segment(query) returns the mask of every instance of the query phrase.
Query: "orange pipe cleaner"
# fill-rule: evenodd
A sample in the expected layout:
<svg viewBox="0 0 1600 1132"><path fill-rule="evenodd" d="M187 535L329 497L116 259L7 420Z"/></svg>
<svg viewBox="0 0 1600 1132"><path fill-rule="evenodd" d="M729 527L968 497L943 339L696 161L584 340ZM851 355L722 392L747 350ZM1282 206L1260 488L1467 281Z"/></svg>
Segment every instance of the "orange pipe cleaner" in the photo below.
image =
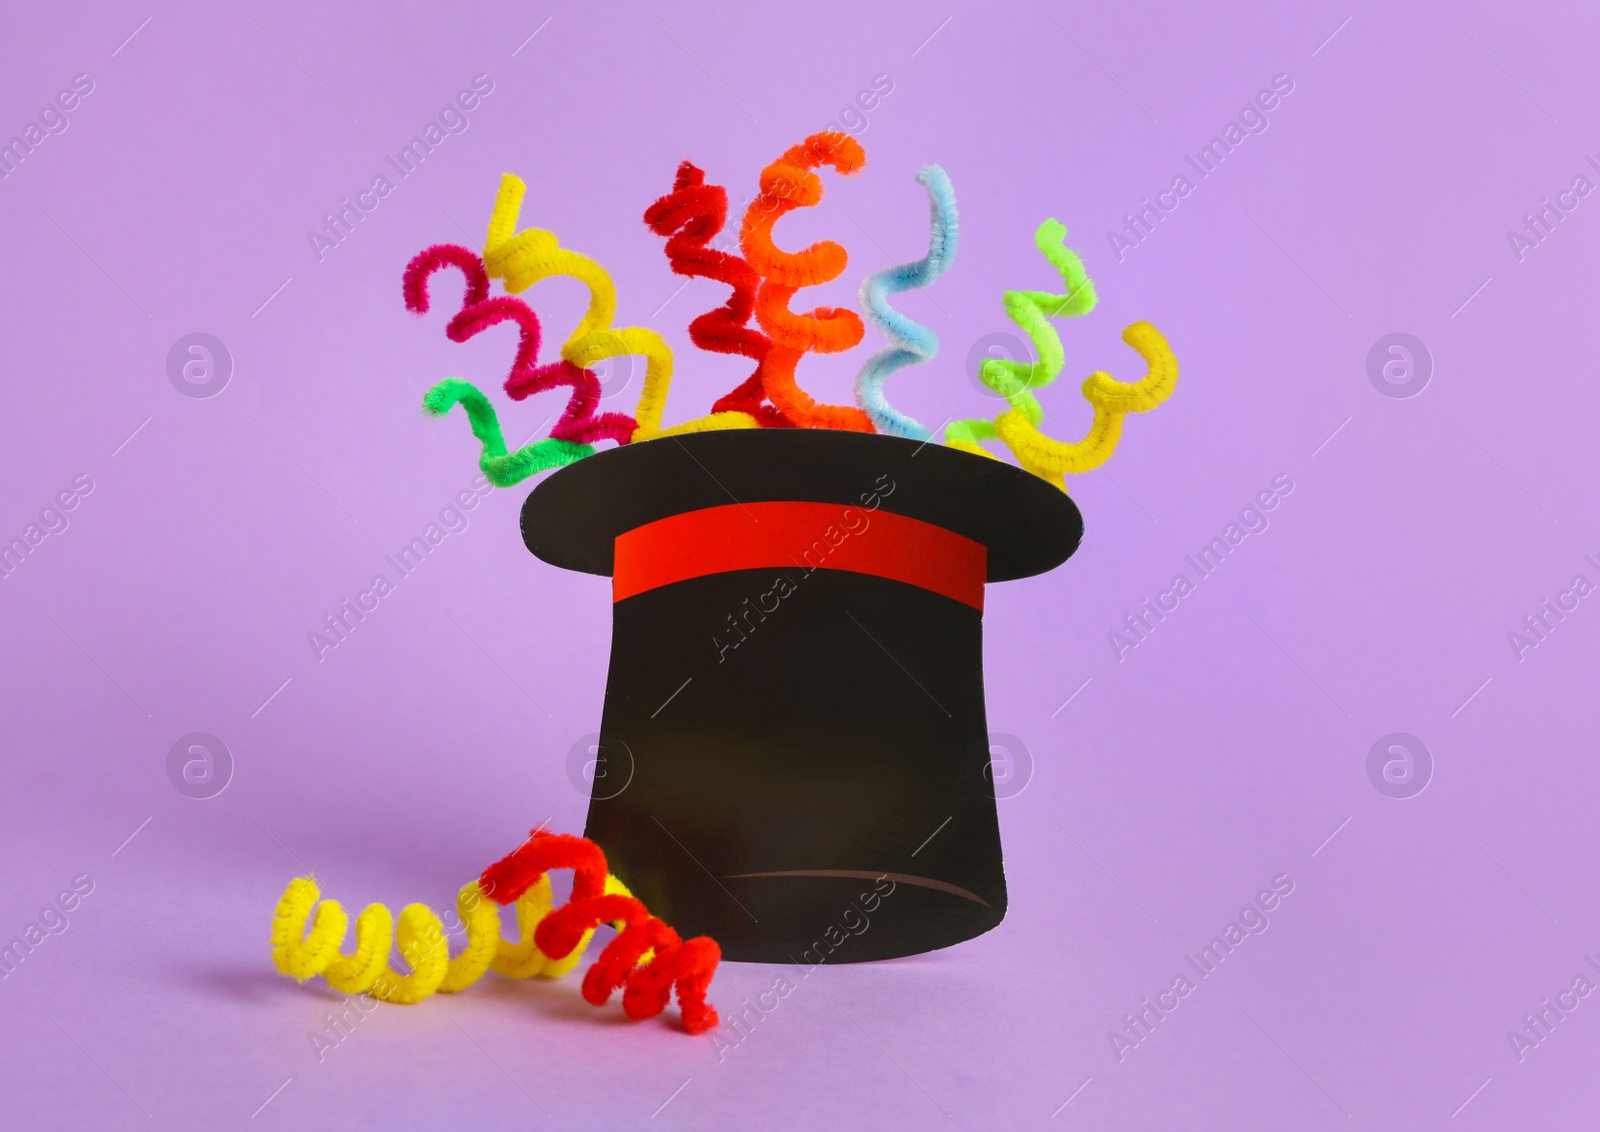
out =
<svg viewBox="0 0 1600 1132"><path fill-rule="evenodd" d="M805 352L833 353L851 349L864 338L864 326L859 315L845 308L819 308L803 314L790 311L789 304L797 289L829 282L843 273L849 259L845 249L833 241L821 241L796 254L779 250L771 240L775 221L796 208L816 205L823 197L822 179L811 170L825 164L843 175L852 175L867 161L862 147L850 135L825 130L792 147L760 173L760 194L752 201L743 218L740 243L748 264L763 277L755 299L756 319L773 341L761 371L767 397L797 426L875 432L871 419L855 406L820 404L798 387L794 376L797 363Z"/></svg>
<svg viewBox="0 0 1600 1132"><path fill-rule="evenodd" d="M546 956L558 960L572 953L585 933L603 922L620 926L618 936L606 947L583 979L582 994L593 1006L604 1005L616 989L623 988L623 1011L637 1021L660 1014L675 987L685 1030L694 1035L718 1026L718 1014L705 997L721 955L719 945L707 936L685 940L631 896L603 893L608 869L602 849L587 839L535 829L526 843L484 871L478 883L483 892L502 905L512 903L552 869L573 869L574 877L569 902L544 917L535 932L535 943ZM648 963L639 964L648 952L654 952Z"/></svg>
<svg viewBox="0 0 1600 1132"><path fill-rule="evenodd" d="M746 356L757 361L757 369L740 386L714 403L712 413L735 411L749 413L765 427L792 427L792 423L774 406L766 404L761 365L772 343L769 337L748 326L760 278L743 258L705 246L720 233L726 220L728 200L724 187L705 183L703 171L686 160L678 168L673 190L649 206L643 218L654 233L667 238L665 248L673 273L711 278L734 289L726 304L693 320L688 328L692 342L705 351Z"/></svg>

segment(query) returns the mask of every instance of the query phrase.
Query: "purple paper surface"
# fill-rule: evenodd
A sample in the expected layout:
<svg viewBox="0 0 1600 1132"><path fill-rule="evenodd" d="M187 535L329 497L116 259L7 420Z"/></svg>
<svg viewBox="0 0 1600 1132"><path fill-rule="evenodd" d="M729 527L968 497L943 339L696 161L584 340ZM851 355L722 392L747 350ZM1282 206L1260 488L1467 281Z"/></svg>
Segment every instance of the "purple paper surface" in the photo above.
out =
<svg viewBox="0 0 1600 1132"><path fill-rule="evenodd" d="M1600 520L1594 500L1600 153L1593 10L1470 4L1297 6L882 5L324 6L10 6L1 17L0 134L41 140L1 152L0 241L6 264L0 539L39 535L0 577L5 786L0 795L0 943L37 941L0 979L0 1124L25 1129L279 1127L1368 1129L1585 1128L1600 1120L1600 873L1593 830ZM678 352L666 423L704 414L750 367L691 347L686 322L726 300L725 286L676 278L639 216L689 157L741 205L764 163L830 122L857 131L870 165L779 225L782 247L833 237L851 250L850 270L795 305L851 305L861 277L927 250L923 163L944 165L961 204L961 254L945 280L894 301L943 340L938 359L890 379L890 399L928 424L1000 409L972 377L975 355L1011 334L1000 292L1058 287L1031 240L1042 218L1063 220L1101 295L1089 317L1059 321L1068 368L1041 397L1054 436L1086 429L1081 374L1142 375L1120 328L1146 318L1167 335L1183 369L1172 401L1129 422L1114 461L1069 483L1087 522L1083 548L1054 573L988 589L984 649L1011 906L1003 925L973 942L909 960L807 969L724 964L710 998L741 1030L688 1038L668 1013L638 1025L580 1000L577 975L536 985L490 976L461 994L329 1020L344 996L275 974L266 938L284 883L310 871L343 902L439 907L536 824L580 832L587 800L568 753L598 728L609 644L609 583L535 561L518 538L519 486L440 517L477 474L465 421L423 418L421 392L447 374L497 387L511 358L509 329L454 345L442 333L461 286L441 275L425 320L402 309L400 269L430 242L479 246L502 170L528 180L522 217L605 264L620 291L619 324L655 327ZM476 77L492 88L408 175L400 152ZM394 591L321 658L308 636L382 572ZM803 387L838 402L879 337L800 366ZM562 279L535 288L550 358L582 314L582 286ZM541 434L562 393L500 408L510 441ZM434 522L455 528L404 578L385 561ZM334 246L311 240L328 213L371 201ZM605 407L631 412L639 381L617 366ZM183 782L196 732L227 749ZM1233 923L1243 937L1212 972L1200 954ZM1293 892L1242 913L1276 878Z"/></svg>

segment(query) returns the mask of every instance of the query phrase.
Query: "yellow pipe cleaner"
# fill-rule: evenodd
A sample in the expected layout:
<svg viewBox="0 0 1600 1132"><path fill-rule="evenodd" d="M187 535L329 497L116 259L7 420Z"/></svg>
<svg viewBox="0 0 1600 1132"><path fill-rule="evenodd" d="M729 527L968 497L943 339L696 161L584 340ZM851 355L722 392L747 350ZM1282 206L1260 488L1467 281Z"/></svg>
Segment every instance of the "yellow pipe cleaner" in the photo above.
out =
<svg viewBox="0 0 1600 1132"><path fill-rule="evenodd" d="M338 991L347 994L369 993L380 1000L401 1004L416 1004L436 992L453 993L466 989L490 969L513 978L560 977L576 967L594 932L591 928L567 957L552 961L535 946L534 931L554 905L549 878L545 876L516 902L519 939L502 939L499 910L474 881L463 887L457 895L457 912L468 937L465 948L453 958L440 917L422 903L407 905L400 913L398 931L391 911L383 904L370 904L357 918L354 951L348 954L339 951L348 927L349 915L336 899L320 900L320 889L312 878L296 878L289 883L275 910L271 938L273 960L279 972L303 982L319 974ZM389 952L396 943L410 973L401 974L388 967ZM632 895L614 874L606 878L605 894Z"/></svg>
<svg viewBox="0 0 1600 1132"><path fill-rule="evenodd" d="M506 291L517 294L540 280L554 276L570 276L585 284L591 296L586 314L561 348L562 358L584 369L613 356L642 355L648 364L635 414L638 426L630 439L634 441L707 430L759 427L753 416L740 412L716 413L664 429L661 424L673 370L672 348L654 330L638 327L612 328L617 306L616 290L608 273L593 259L560 246L554 233L536 228L516 230L526 186L520 178L508 172L503 175L485 241L484 262L490 278L503 278Z"/></svg>
<svg viewBox="0 0 1600 1132"><path fill-rule="evenodd" d="M1101 370L1089 375L1081 389L1093 410L1093 420L1082 441L1060 442L1038 431L1044 413L1032 391L1054 382L1064 364L1064 350L1051 318L1081 316L1094 308L1098 298L1080 258L1063 244L1068 230L1055 219L1046 219L1035 232L1035 245L1060 275L1067 292L1009 291L1002 297L1007 314L1032 339L1038 360L1032 363L990 358L980 366L980 380L1007 399L1010 407L991 422L980 419L954 422L946 429L946 445L990 457L979 441L997 438L1005 442L1025 469L1065 490L1065 473L1080 473L1101 466L1111 457L1120 439L1122 420L1128 413L1149 411L1170 397L1178 377L1178 364L1163 336L1149 322L1137 322L1124 329L1122 337L1147 363L1147 376L1133 383L1120 382Z"/></svg>
<svg viewBox="0 0 1600 1132"><path fill-rule="evenodd" d="M1123 419L1130 412L1147 412L1165 401L1172 393L1178 377L1178 365L1164 337L1150 323L1139 320L1123 330L1121 338L1145 360L1148 374L1136 382L1121 382L1101 370L1093 373L1083 382L1082 393L1094 409L1090 429L1080 442L1061 442L1041 433L1023 409L1013 408L995 418L995 435L1009 446L1023 467L1065 490L1064 473L1080 474L1103 465L1113 454L1120 439Z"/></svg>

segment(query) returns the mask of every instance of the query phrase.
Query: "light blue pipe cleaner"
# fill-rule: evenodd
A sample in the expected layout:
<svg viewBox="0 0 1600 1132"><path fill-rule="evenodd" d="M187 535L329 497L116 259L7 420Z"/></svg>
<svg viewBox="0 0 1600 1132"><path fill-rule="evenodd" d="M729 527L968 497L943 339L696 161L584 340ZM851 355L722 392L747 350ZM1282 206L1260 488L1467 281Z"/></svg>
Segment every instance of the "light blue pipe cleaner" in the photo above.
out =
<svg viewBox="0 0 1600 1132"><path fill-rule="evenodd" d="M929 286L952 265L958 246L957 211L953 187L946 172L938 165L927 165L919 171L916 178L929 192L931 230L928 254L921 260L890 267L870 275L861 286L860 299L865 316L894 344L866 360L856 380L856 400L880 432L923 441L931 439L930 429L892 408L884 397L883 386L888 376L908 365L926 362L936 354L939 344L935 333L889 307L888 295Z"/></svg>

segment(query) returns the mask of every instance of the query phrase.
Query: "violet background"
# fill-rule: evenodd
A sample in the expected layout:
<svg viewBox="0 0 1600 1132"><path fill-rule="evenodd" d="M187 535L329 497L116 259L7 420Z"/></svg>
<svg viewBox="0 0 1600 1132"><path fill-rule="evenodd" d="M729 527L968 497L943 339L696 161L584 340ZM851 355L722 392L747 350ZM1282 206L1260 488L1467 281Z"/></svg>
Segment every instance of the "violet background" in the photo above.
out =
<svg viewBox="0 0 1600 1132"><path fill-rule="evenodd" d="M1587 1126L1597 1110L1600 999L1587 1000L1519 1064L1506 1035L1600 954L1593 707L1600 598L1589 598L1519 663L1505 634L1600 554L1594 447L1598 198L1586 201L1519 263L1505 235L1600 150L1592 9L1459 4L1159 5L509 5L8 6L1 16L0 137L10 137L78 72L96 84L70 121L0 185L5 284L0 533L9 539L80 472L95 490L0 588L5 785L0 795L0 942L16 936L75 875L95 890L0 986L0 1090L8 1128L424 1127L1395 1129ZM938 287L897 300L942 337L939 359L891 382L895 403L929 422L996 409L962 371L970 345L1007 324L1001 290L1055 287L1030 235L1046 215L1064 220L1102 295L1092 315L1061 324L1069 371L1044 397L1057 435L1086 426L1077 374L1142 372L1118 331L1141 317L1165 332L1183 365L1175 397L1128 427L1113 463L1070 483L1088 523L1083 549L1051 575L990 588L985 628L989 723L1032 751L1032 781L1000 805L1012 905L998 931L913 960L816 969L735 1049L582 1003L574 977L541 986L490 978L457 997L378 1009L320 1063L309 1039L341 996L272 971L266 930L282 885L307 869L344 902L438 907L537 822L580 830L586 799L567 780L567 750L598 726L609 643L608 583L539 564L516 533L523 487L496 493L322 663L305 636L473 479L476 450L463 421L421 418L420 394L445 374L496 386L509 359L509 331L459 346L401 308L400 269L429 242L479 243L501 171L529 181L523 217L606 264L621 292L619 323L655 326L680 353L667 421L701 414L748 366L690 348L685 323L727 295L707 280L679 286L639 215L689 156L742 202L764 163L829 120L880 73L895 84L861 135L870 167L779 227L789 248L827 235L851 249L851 271L805 300L849 304L863 274L926 249L922 163L944 164L963 208L960 259ZM1279 72L1296 84L1270 121L1119 264L1105 236ZM1296 485L1270 522L1120 663L1105 637L1280 472ZM319 263L305 236L480 72L496 84L470 121ZM1119 1063L1106 1036L1278 873L1296 889L1239 951ZM194 730L220 736L236 760L228 788L205 801L179 795L165 773L168 747ZM1394 730L1419 736L1436 762L1424 792L1396 801L1368 781L1368 747ZM1368 348L1394 330L1425 341L1435 373L1418 397L1383 397L1367 379ZM182 397L166 376L168 348L194 330L225 341L235 372L215 398ZM774 982L775 968L725 964L711 995L727 1017ZM849 355L803 363L806 388L840 400L876 335ZM549 339L576 323L582 288L564 279L536 289ZM517 441L558 405L549 397L502 412Z"/></svg>

